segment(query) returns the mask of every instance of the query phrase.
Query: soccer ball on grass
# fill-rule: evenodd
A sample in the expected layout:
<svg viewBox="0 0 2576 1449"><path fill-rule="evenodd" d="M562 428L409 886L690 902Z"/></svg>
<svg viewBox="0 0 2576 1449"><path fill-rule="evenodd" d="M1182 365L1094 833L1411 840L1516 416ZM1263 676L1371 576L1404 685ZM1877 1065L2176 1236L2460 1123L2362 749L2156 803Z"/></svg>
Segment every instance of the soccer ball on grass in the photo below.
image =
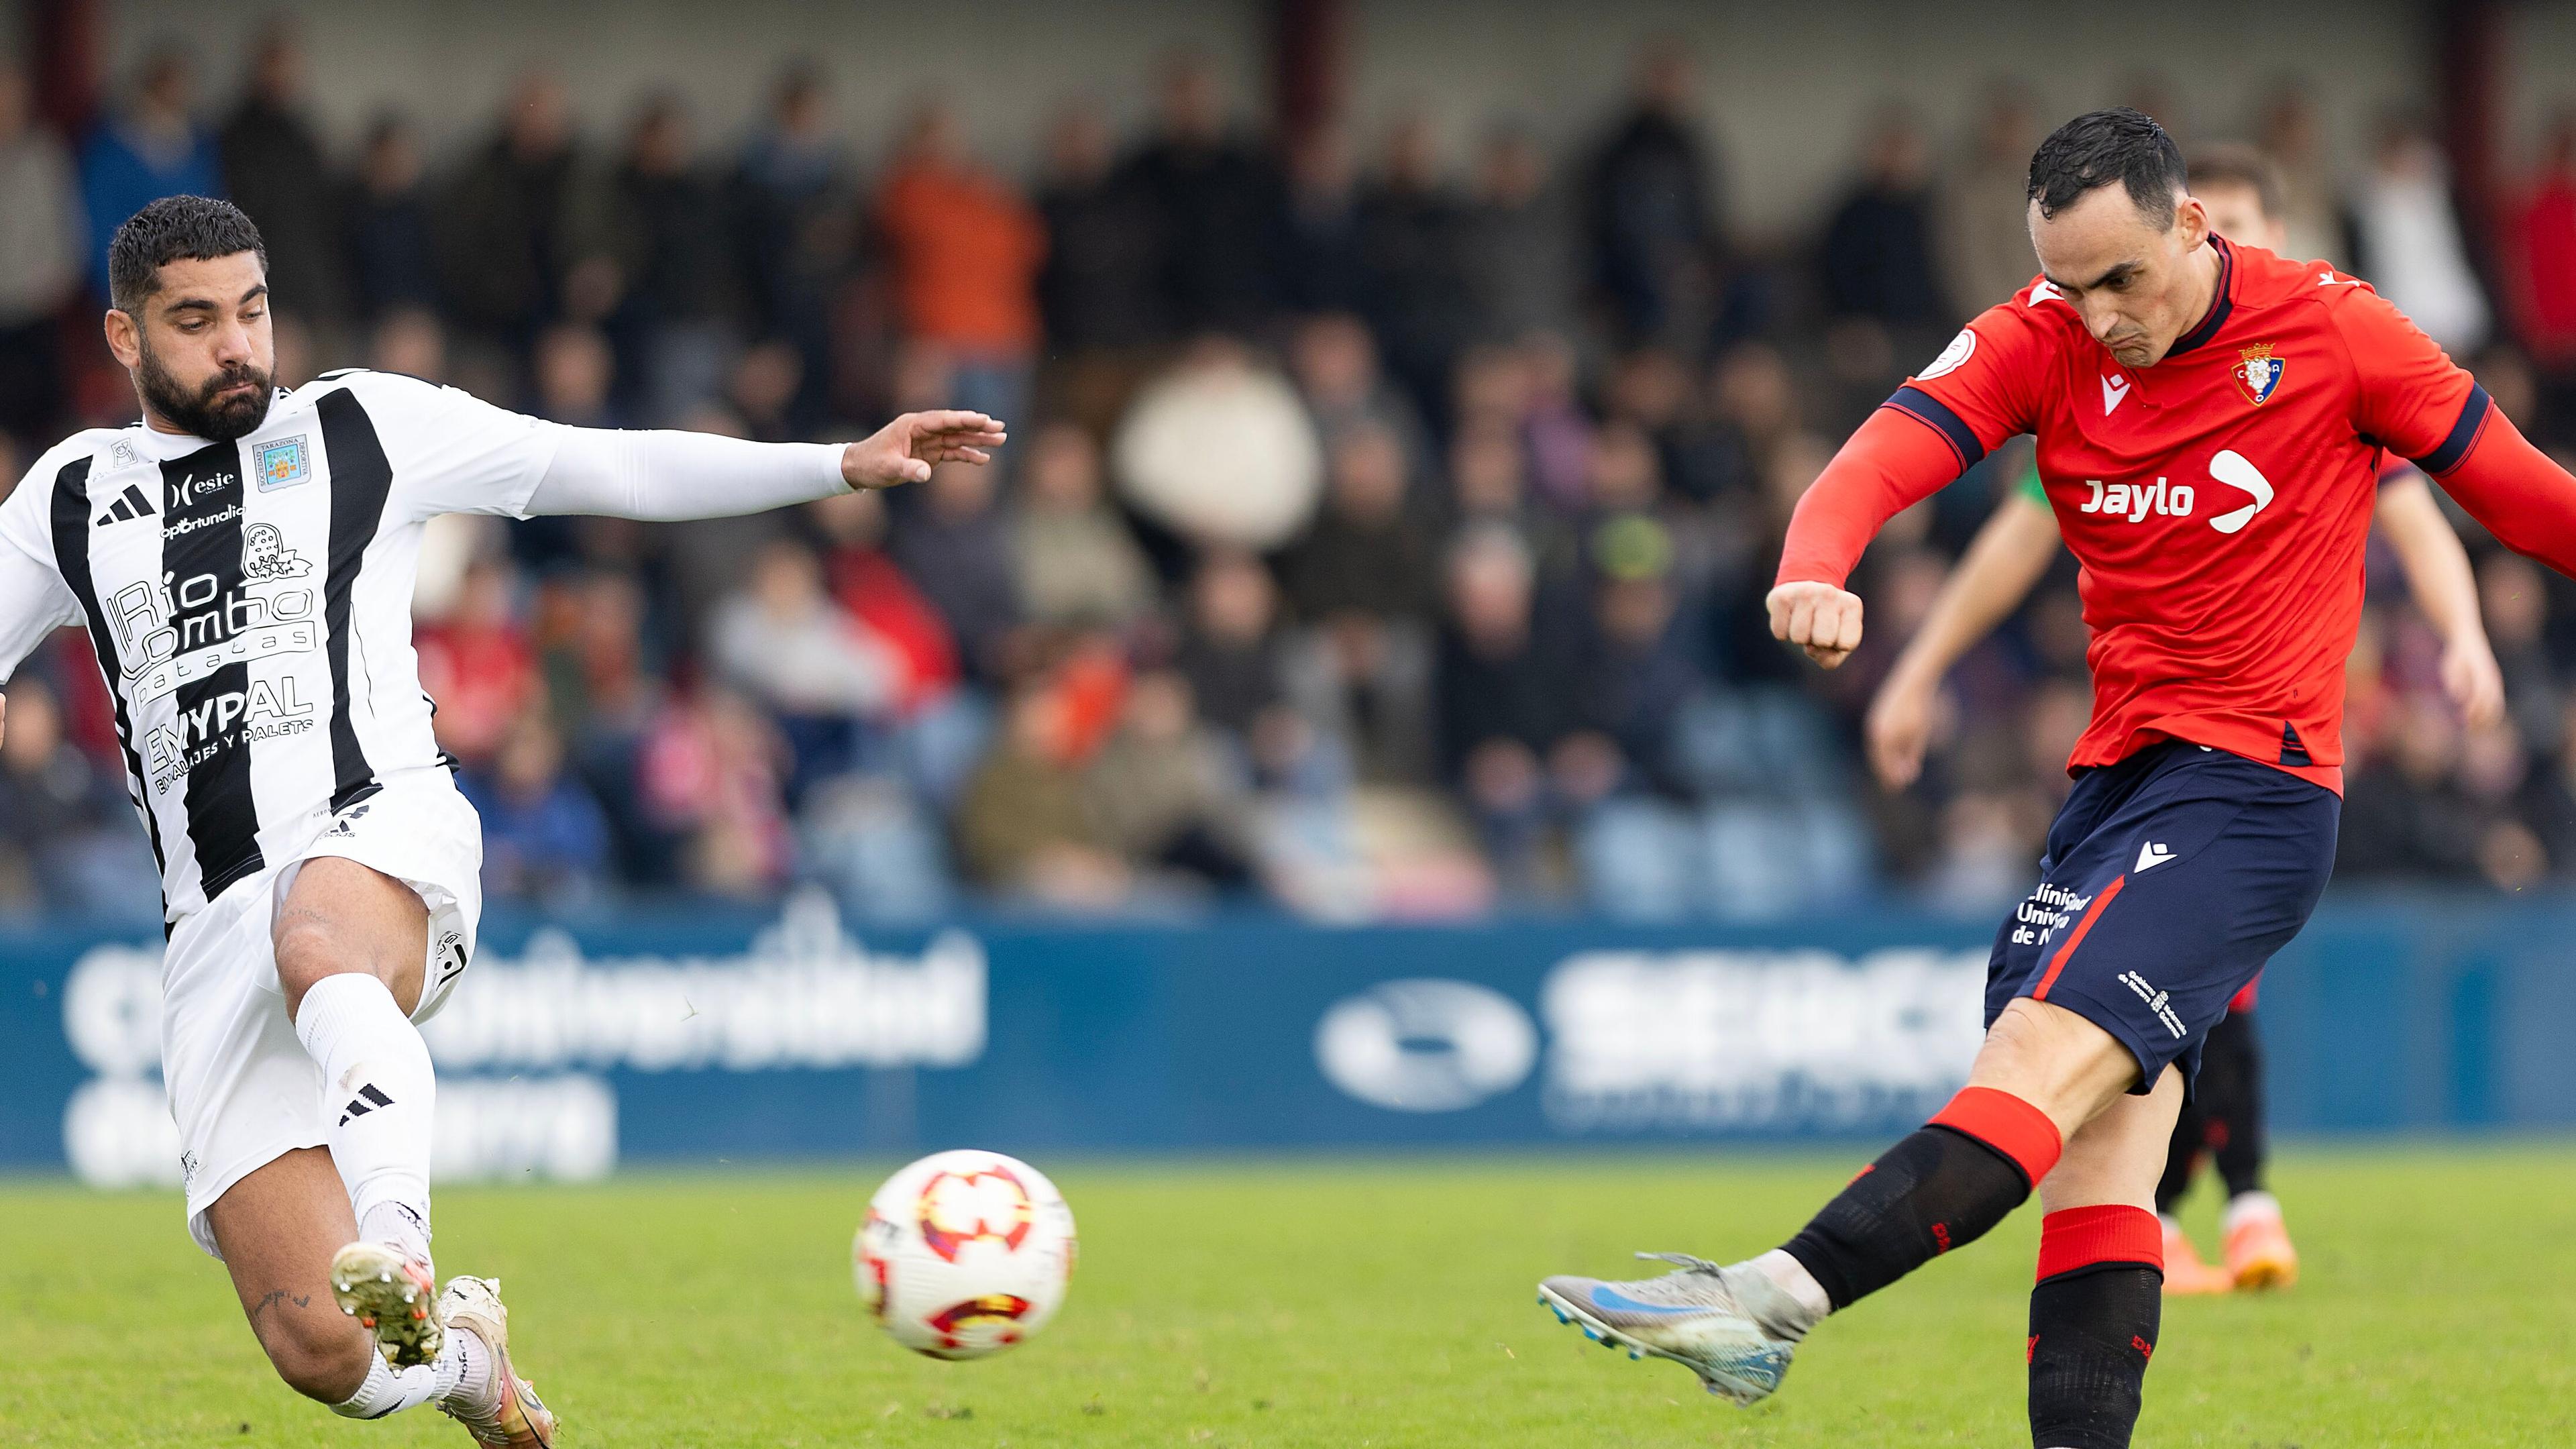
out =
<svg viewBox="0 0 2576 1449"><path fill-rule="evenodd" d="M1041 1329L1060 1308L1076 1261L1074 1218L1060 1193L1044 1175L1017 1159L984 1150L955 1150L924 1157L897 1172L877 1191L853 1244L854 1277L861 1299L896 1342L928 1356L956 1361L984 1357L1021 1342Z"/></svg>

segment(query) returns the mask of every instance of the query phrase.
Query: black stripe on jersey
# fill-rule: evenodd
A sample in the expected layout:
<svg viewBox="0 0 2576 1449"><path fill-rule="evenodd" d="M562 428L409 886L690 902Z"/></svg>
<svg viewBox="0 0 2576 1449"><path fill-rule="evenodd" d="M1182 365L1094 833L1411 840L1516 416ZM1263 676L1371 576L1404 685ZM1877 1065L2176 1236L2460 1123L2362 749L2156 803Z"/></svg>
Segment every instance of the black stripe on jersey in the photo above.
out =
<svg viewBox="0 0 2576 1449"><path fill-rule="evenodd" d="M1921 389L1908 385L1899 388L1882 406L1892 407L1915 417L1940 433L1958 456L1962 473L1984 458L1986 450L1974 431L1948 406Z"/></svg>
<svg viewBox="0 0 2576 1449"><path fill-rule="evenodd" d="M365 551L379 530L391 483L391 469L374 426L359 401L345 389L326 393L317 404L332 491L328 573L325 595L325 640L332 685L331 738L335 784L329 808L334 814L376 792L381 786L359 743L351 716L349 659L353 589L362 568Z"/></svg>
<svg viewBox="0 0 2576 1449"><path fill-rule="evenodd" d="M168 509L162 565L171 593L180 654L214 649L232 639L243 582L243 482L238 445L227 441L161 464ZM189 767L185 788L188 833L197 856L205 899L211 902L227 887L263 869L248 740L241 734L239 704L250 688L248 663L236 661L179 687L172 700L182 720L203 722L181 732L198 756ZM228 698L235 704L229 718L223 709Z"/></svg>
<svg viewBox="0 0 2576 1449"><path fill-rule="evenodd" d="M57 475L51 509L52 536L59 572L84 611L95 654L111 700L120 750L126 767L130 794L143 815L157 867L166 874L167 864L157 820L147 800L143 765L134 745L131 718L120 679L121 667L115 635L111 632L96 592L90 556L90 531L86 487L93 459L83 456L65 465Z"/></svg>
<svg viewBox="0 0 2576 1449"><path fill-rule="evenodd" d="M2437 477L2455 468L2464 461L2483 429L2492 408L2492 400L2484 388L2474 384L2457 419L2441 445L2431 453L2413 460L2424 471Z"/></svg>

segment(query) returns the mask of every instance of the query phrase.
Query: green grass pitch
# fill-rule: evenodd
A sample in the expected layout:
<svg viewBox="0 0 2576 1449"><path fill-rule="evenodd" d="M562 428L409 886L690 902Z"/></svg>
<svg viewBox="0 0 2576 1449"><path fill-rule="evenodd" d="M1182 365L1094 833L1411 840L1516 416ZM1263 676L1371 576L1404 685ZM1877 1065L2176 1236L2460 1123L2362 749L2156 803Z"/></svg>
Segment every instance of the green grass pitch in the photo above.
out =
<svg viewBox="0 0 2576 1449"><path fill-rule="evenodd" d="M994 1360L951 1366L906 1355L874 1329L852 1294L846 1249L875 1172L633 1176L594 1189L450 1190L438 1203L442 1267L503 1277L522 1365L564 1417L571 1446L1413 1446L1417 1447L2003 1445L2023 1443L2023 1324L2036 1210L1821 1328L1777 1399L1748 1412L1706 1398L1683 1369L1592 1348L1533 1303L1533 1281L1551 1270L1624 1271L1637 1247L1732 1257L1775 1244L1854 1168L1859 1155L1710 1152L1661 1156L1129 1165L1049 1163L1078 1213L1084 1251L1068 1309L1040 1339ZM2138 1444L2252 1449L2576 1445L2576 1145L2292 1151L2275 1176L2306 1258L2304 1282L2284 1294L2168 1303ZM463 1445L462 1431L431 1411L354 1425L292 1395L268 1374L217 1267L187 1244L173 1198L0 1183L0 1446ZM2215 1232L2207 1187L2191 1218L2206 1245Z"/></svg>

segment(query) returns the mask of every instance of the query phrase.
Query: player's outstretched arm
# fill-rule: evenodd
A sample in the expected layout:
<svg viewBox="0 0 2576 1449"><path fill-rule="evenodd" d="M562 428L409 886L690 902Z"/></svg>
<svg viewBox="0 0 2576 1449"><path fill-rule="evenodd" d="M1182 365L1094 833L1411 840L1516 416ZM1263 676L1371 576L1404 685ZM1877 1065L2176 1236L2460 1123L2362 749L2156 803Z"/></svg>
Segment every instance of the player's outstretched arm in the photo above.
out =
<svg viewBox="0 0 2576 1449"><path fill-rule="evenodd" d="M1800 499L1790 523L1775 584L1766 601L1773 635L1802 649L1826 668L1840 665L1862 638L1862 602L1842 586L1869 542L1890 517L1955 479L1962 469L1957 453L1931 428L1907 413L1883 406L1857 429Z"/></svg>
<svg viewBox="0 0 2576 1449"><path fill-rule="evenodd" d="M2500 410L2490 407L2473 445L2454 467L2434 474L2436 481L2504 545L2576 578L2576 479L2531 443Z"/></svg>
<svg viewBox="0 0 2576 1449"><path fill-rule="evenodd" d="M530 515L590 514L669 522L748 514L823 498L858 488L882 489L926 480L936 464L953 462L982 465L1006 439L1003 423L977 412L936 411L901 415L867 439L845 445L758 443L712 435L669 431L562 430L553 455L525 508Z"/></svg>
<svg viewBox="0 0 2576 1449"><path fill-rule="evenodd" d="M1865 725L1870 762L1883 787L1893 790L1910 785L1920 772L1940 683L1952 667L2019 605L2046 572L2061 541L2053 511L2016 489L2007 496L1964 553L1890 671L1870 706Z"/></svg>
<svg viewBox="0 0 2576 1449"><path fill-rule="evenodd" d="M2374 521L2398 557L2416 604L2444 641L2440 670L2445 691L2470 725L2483 728L2503 717L2504 695L2502 676L2483 626L2474 575L2466 552L2421 473L2409 469L2379 487Z"/></svg>

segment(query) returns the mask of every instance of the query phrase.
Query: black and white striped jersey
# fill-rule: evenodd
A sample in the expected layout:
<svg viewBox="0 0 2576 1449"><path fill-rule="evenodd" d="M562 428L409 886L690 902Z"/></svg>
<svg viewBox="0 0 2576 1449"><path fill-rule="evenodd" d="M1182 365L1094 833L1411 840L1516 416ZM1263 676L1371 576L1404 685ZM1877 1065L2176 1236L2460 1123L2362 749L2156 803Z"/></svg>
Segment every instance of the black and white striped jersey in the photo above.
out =
<svg viewBox="0 0 2576 1449"><path fill-rule="evenodd" d="M275 396L263 425L238 441L218 443L132 427L82 432L44 455L0 507L0 679L57 625L85 624L111 691L129 784L160 861L166 914L174 922L270 864L294 858L343 810L405 773L443 768L411 641L410 612L423 522L440 512L523 514L565 430L405 376L350 370Z"/></svg>

